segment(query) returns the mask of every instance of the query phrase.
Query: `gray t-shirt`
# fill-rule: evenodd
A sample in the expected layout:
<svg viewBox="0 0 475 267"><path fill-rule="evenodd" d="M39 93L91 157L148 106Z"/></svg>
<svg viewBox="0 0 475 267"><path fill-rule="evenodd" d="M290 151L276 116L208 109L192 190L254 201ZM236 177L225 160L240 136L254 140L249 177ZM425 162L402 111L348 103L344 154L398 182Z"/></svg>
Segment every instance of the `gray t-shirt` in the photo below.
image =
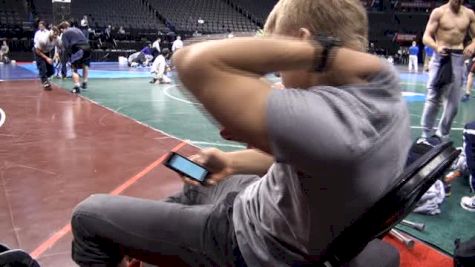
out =
<svg viewBox="0 0 475 267"><path fill-rule="evenodd" d="M286 266L305 261L301 254L319 256L330 241L377 200L402 172L411 142L408 111L401 93L398 76L392 66L385 63L380 73L370 77L368 85L348 85L339 87L319 86L304 90L292 89L274 90L268 98L267 107L267 124L272 151L276 161L265 176L249 186L237 196L234 206L233 222L239 247L247 264L251 266Z"/></svg>

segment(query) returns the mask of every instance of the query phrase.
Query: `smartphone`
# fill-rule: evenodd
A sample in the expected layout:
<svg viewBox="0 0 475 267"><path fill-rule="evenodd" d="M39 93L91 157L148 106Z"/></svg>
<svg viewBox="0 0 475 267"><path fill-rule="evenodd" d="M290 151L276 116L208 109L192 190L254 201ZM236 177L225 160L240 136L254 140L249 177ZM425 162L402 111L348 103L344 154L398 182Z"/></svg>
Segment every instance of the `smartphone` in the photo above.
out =
<svg viewBox="0 0 475 267"><path fill-rule="evenodd" d="M164 164L167 167L179 173L180 174L197 181L201 183L204 183L209 173L209 171L204 167L175 152L171 152Z"/></svg>

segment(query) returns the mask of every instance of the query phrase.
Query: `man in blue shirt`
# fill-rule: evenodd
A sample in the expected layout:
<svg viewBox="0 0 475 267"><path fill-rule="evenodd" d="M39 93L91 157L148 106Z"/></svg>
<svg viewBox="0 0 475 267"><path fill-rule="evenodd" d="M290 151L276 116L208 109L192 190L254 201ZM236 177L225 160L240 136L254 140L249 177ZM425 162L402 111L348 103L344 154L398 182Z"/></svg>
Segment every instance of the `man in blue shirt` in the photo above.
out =
<svg viewBox="0 0 475 267"><path fill-rule="evenodd" d="M419 49L415 41L414 42L413 40L412 45L409 49L409 64L408 69L409 67L409 72L412 72L414 69L417 74L418 70L418 59Z"/></svg>
<svg viewBox="0 0 475 267"><path fill-rule="evenodd" d="M432 58L434 51L431 47L426 45L424 48L425 55L424 58L424 71L427 72L429 71L429 65L430 61Z"/></svg>

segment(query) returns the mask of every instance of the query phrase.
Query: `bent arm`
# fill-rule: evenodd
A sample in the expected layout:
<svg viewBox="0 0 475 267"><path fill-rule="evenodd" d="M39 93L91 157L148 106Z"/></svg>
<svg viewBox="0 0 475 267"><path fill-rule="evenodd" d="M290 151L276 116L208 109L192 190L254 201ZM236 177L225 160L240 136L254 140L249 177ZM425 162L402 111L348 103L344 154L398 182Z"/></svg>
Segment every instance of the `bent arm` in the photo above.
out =
<svg viewBox="0 0 475 267"><path fill-rule="evenodd" d="M470 21L469 28L469 32L471 39L471 41L469 45L471 46L475 45L475 15L473 11L471 10L469 10Z"/></svg>
<svg viewBox="0 0 475 267"><path fill-rule="evenodd" d="M435 39L435 35L439 25L440 15L440 10L436 7L431 14L424 33L423 37L423 41L424 45L426 45L432 48L436 51L437 51L437 44Z"/></svg>
<svg viewBox="0 0 475 267"><path fill-rule="evenodd" d="M274 159L272 156L257 149L248 149L243 151L230 152L226 153L229 160L231 169L233 174L255 174L261 176L265 174L273 163Z"/></svg>
<svg viewBox="0 0 475 267"><path fill-rule="evenodd" d="M44 59L44 60L48 60L50 58L42 52L41 49L37 48L38 47L35 47L35 51L36 55L37 55Z"/></svg>
<svg viewBox="0 0 475 267"><path fill-rule="evenodd" d="M263 151L270 153L270 148L266 124L266 112L267 100L271 90L271 86L260 79L264 74L280 71L297 70L310 71L319 64L322 46L308 41L273 37L275 38L238 38L205 42L189 46L179 50L174 56L173 60L176 64L179 76L181 80L187 88L223 126L231 131L237 139L256 147ZM336 50L335 56L328 70L328 75L335 75L344 84L360 82L364 81L367 76L380 70L381 63L378 58L368 54L344 48Z"/></svg>

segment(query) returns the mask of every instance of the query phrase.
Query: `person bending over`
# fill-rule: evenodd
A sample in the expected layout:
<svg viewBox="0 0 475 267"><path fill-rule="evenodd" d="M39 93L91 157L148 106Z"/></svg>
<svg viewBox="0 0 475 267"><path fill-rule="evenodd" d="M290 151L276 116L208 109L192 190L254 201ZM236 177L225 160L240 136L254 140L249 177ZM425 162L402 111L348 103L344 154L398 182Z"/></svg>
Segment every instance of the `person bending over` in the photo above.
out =
<svg viewBox="0 0 475 267"><path fill-rule="evenodd" d="M58 27L62 32L62 39L61 37L62 44L71 64L72 73L72 77L74 86L71 92L79 94L81 91L81 89L87 89L88 75L90 63L91 55L91 51L88 39L84 35L81 30L75 27L70 27L69 22L62 22ZM81 85L78 69L83 69L82 75L83 81Z"/></svg>
<svg viewBox="0 0 475 267"><path fill-rule="evenodd" d="M34 50L36 63L41 81L45 90L51 90L51 86L49 78L54 75L55 71L53 63L55 48L59 46L58 39L59 33L59 29L53 26L53 29L44 33L46 34L41 34L35 38Z"/></svg>
<svg viewBox="0 0 475 267"><path fill-rule="evenodd" d="M183 191L162 201L96 194L86 199L75 208L72 218L73 245L72 258L81 266L114 266L122 264L125 255L158 265L169 256L176 256L188 265L223 266L291 266L318 261L328 244L379 198L393 184L403 169L411 142L408 113L395 69L384 60L366 53L368 22L365 9L359 0L280 0L269 15L265 27L267 37L236 38L198 43L181 49L173 55L179 78L217 121L238 139L250 144L254 149L231 152L209 149L202 150L190 159L207 167L212 173L207 179L207 187L185 178ZM272 85L260 78L266 74L280 72L285 89L272 89Z"/></svg>

